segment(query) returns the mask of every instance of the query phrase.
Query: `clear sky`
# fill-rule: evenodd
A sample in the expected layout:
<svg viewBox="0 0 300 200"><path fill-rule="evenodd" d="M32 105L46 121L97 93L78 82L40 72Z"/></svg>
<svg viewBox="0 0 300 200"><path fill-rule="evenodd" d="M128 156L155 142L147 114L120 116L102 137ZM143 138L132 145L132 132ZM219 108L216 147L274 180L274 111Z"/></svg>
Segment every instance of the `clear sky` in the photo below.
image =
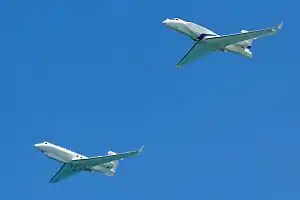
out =
<svg viewBox="0 0 300 200"><path fill-rule="evenodd" d="M96 1L59 0L43 1L38 0L20 1L0 0L0 78L1 96L0 100L1 166L1 199L23 199L38 200L66 199L155 200L163 199L178 200L194 199L201 200L265 200L300 199L299 119L300 115L299 76L299 11L296 1L242 1L238 0L216 1L152 1L122 0ZM194 43L190 39L163 26L161 22L168 17L177 17L203 25L220 34L236 33L243 29L251 30L274 26L283 21L284 27L277 35L263 38L254 42L252 50L254 56L252 60L228 53L214 53L181 69L176 69L175 65ZM80 173L65 181L55 184L48 183L53 174L60 168L60 164L47 158L32 146L45 139L88 156L104 155L110 150L121 152L135 149L145 144L143 155L121 161L115 177L107 177L100 174Z"/></svg>

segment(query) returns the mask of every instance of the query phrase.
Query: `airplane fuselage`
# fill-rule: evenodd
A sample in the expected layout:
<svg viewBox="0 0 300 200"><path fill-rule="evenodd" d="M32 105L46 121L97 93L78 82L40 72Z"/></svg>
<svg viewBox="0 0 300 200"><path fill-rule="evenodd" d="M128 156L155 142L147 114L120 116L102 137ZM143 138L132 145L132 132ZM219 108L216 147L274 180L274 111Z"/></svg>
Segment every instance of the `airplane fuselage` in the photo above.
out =
<svg viewBox="0 0 300 200"><path fill-rule="evenodd" d="M195 23L189 22L184 21L178 18L173 18L175 19L167 19L163 21L163 24L169 28L170 28L178 32L187 36L193 40L199 42L205 42L205 40L209 38L214 37L220 36L212 31ZM218 49L221 51L226 52L231 52L241 54L244 56L251 58L253 56L252 55L251 51L246 47L250 44L248 44L247 41L243 41L235 44L226 46L222 49Z"/></svg>
<svg viewBox="0 0 300 200"><path fill-rule="evenodd" d="M35 147L39 149L41 151L48 157L62 163L70 163L74 160L78 159L82 159L89 158L85 156L69 150L59 146L52 144L48 142L43 142L45 143L40 143L35 145ZM85 168L81 170L92 172L97 172L104 173L110 175L111 175L115 172L112 170L113 164L111 163L107 163L105 164L96 166L89 168Z"/></svg>

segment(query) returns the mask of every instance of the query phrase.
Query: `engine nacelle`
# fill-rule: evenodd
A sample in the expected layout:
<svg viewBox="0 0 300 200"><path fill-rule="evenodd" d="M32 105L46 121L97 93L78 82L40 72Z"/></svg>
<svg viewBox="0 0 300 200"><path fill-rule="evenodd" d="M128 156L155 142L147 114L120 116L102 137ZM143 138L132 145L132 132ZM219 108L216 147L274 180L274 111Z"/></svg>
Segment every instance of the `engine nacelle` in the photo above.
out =
<svg viewBox="0 0 300 200"><path fill-rule="evenodd" d="M252 58L252 53L249 49L245 49L244 53L243 53L246 57L251 58Z"/></svg>
<svg viewBox="0 0 300 200"><path fill-rule="evenodd" d="M114 165L113 162L108 162L110 163L106 163L102 165L109 169L112 169Z"/></svg>

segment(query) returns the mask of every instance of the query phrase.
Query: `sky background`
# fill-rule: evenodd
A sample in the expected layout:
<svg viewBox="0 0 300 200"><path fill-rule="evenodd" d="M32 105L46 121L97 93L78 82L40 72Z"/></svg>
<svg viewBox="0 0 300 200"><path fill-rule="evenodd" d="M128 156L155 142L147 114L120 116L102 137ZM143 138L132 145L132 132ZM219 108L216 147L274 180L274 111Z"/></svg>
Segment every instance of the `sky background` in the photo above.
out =
<svg viewBox="0 0 300 200"><path fill-rule="evenodd" d="M296 1L241 1L235 0L219 1L157 1L117 0L101 1L53 0L49 1L31 0L27 1L1 0L0 5L0 117L1 183L1 199L66 199L155 200L163 199L182 200L190 199L213 200L249 200L266 199L279 200L286 199L295 200L300 198L299 119L300 115L299 74L299 10ZM254 56L252 60L229 53L214 53L181 69L177 69L175 65L194 43L190 39L163 26L161 22L167 18L177 17L203 25L220 34L236 33L243 29L252 30L274 26L283 21L283 29L276 35L255 41L252 50ZM100 174L81 173L57 184L47 183L60 167L59 163L49 159L32 146L44 139L88 156L106 155L108 150L120 152L137 149L144 143L145 149L141 155L121 161L115 177L107 177Z"/></svg>

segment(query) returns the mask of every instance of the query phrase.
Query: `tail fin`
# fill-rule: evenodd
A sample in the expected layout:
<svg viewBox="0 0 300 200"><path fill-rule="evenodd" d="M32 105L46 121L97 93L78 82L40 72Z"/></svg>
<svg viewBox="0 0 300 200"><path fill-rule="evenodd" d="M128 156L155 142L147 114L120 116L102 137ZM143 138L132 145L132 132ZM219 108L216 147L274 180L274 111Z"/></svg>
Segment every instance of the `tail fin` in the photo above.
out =
<svg viewBox="0 0 300 200"><path fill-rule="evenodd" d="M112 161L113 165L112 171L113 169L114 173L115 171L118 166L118 160L114 161ZM116 155L118 154L112 151L108 151L108 155Z"/></svg>
<svg viewBox="0 0 300 200"><path fill-rule="evenodd" d="M253 42L256 38L247 40L243 41L246 43L246 48L250 50L252 46ZM249 31L245 30L241 30L241 33L246 33Z"/></svg>

